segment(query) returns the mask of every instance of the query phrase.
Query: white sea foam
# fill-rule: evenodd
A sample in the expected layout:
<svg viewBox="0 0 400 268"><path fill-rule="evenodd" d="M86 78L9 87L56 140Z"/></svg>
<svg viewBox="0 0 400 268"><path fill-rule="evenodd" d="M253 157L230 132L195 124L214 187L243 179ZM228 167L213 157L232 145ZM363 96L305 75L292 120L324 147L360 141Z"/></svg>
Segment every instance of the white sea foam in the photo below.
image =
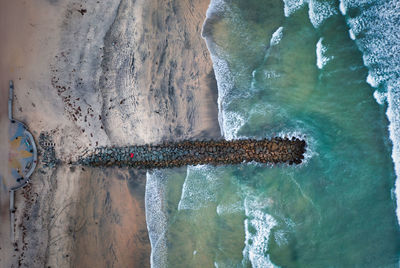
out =
<svg viewBox="0 0 400 268"><path fill-rule="evenodd" d="M209 18L213 13L220 12L224 11L226 7L225 1L223 0L211 0L208 8L206 12L206 17Z"/></svg>
<svg viewBox="0 0 400 268"><path fill-rule="evenodd" d="M322 42L323 38L320 38L318 42L317 41L316 49L317 63L317 67L321 70L324 65L324 56L323 58L324 47L322 46Z"/></svg>
<svg viewBox="0 0 400 268"><path fill-rule="evenodd" d="M224 54L223 50L216 45L209 36L203 36L206 42L207 47L210 52L218 90L218 118L221 131L221 135L226 136L225 134L229 134L226 128L229 128L231 125L234 126L237 124L231 122L241 121L241 117L235 120L235 115L233 114L224 115L225 107L229 101L226 97L228 93L232 90L233 86L233 78L228 65L227 61L219 56ZM224 0L211 0L208 9L206 13L206 24L207 19L211 17L215 13L226 11L229 7ZM229 123L223 120L228 117ZM232 136L231 139L234 137L231 135L227 135L228 137Z"/></svg>
<svg viewBox="0 0 400 268"><path fill-rule="evenodd" d="M263 211L267 202L260 202L252 197L246 197L244 204L246 217L244 224L245 226L245 246L243 250L244 262L248 259L251 263L252 267L258 268L271 267L276 267L271 261L269 257L266 253L268 249L268 241L269 241L272 228L277 225L277 223L274 218L270 215Z"/></svg>
<svg viewBox="0 0 400 268"><path fill-rule="evenodd" d="M352 31L354 35L359 35L364 27L365 27L365 22L356 18L348 18L347 21L347 23Z"/></svg>
<svg viewBox="0 0 400 268"><path fill-rule="evenodd" d="M280 27L273 33L270 41L270 45L273 46L277 45L281 41L283 34L283 28L282 26Z"/></svg>
<svg viewBox="0 0 400 268"><path fill-rule="evenodd" d="M245 225L245 246L243 250L244 263L250 260L252 267L275 267L266 253L268 249L268 243L272 229L277 223L273 217L264 211L270 201L268 198L262 201L256 200L251 195L245 198L244 207L246 216ZM231 92L233 88L233 78L227 62L222 58L223 53L211 39L206 36L207 47L210 51L218 87L218 97L219 121L222 134L227 140L231 139L238 138L238 132L248 118L238 112L227 111L226 107L232 97ZM198 209L205 206L210 202L215 202L216 198L215 193L219 185L216 174L213 174L211 169L206 171L202 170L196 175L194 170L190 167L183 187L181 199L177 209ZM219 204L216 212L220 215L227 213L234 213L244 208L239 201L230 205ZM297 1L284 0L285 6L285 16L288 16L301 7L305 3ZM270 42L271 46L278 44L282 37L284 28L280 27L273 35ZM223 1L213 1L210 5L214 11L208 11L206 16L211 16L212 12L223 9ZM282 136L286 134L291 136L304 137L296 133L283 133ZM265 73L273 78L277 77L277 73ZM201 174L202 179L195 177Z"/></svg>
<svg viewBox="0 0 400 268"><path fill-rule="evenodd" d="M379 92L378 90L375 90L373 95L375 99L378 104L383 105L385 103L387 96L387 94L383 92Z"/></svg>
<svg viewBox="0 0 400 268"><path fill-rule="evenodd" d="M187 169L187 174L183 185L182 190L181 198L178 205L178 210L196 210L201 208L212 202L216 201L216 197L215 193L217 192L219 184L218 177L215 173L215 169L211 166L207 165L199 165L195 166L189 166Z"/></svg>
<svg viewBox="0 0 400 268"><path fill-rule="evenodd" d="M243 116L238 113L229 111L222 111L222 117L223 127L224 131L223 134L226 140L232 140L238 138L237 134L240 129L245 123L246 122Z"/></svg>
<svg viewBox="0 0 400 268"><path fill-rule="evenodd" d="M348 10L351 8L356 8L360 6L367 5L371 3L376 2L376 0L339 0L339 8L340 12L343 16L347 15Z"/></svg>
<svg viewBox="0 0 400 268"><path fill-rule="evenodd" d="M162 171L155 171L151 173L147 172L146 186L145 191L145 204L146 220L147 226L151 247L151 252L150 263L152 268L166 267L167 254L166 239L167 218L164 210L165 190L166 179Z"/></svg>
<svg viewBox="0 0 400 268"><path fill-rule="evenodd" d="M333 60L333 56L328 57L327 55L326 57L327 48L322 44L323 38L320 38L316 45L316 50L317 62L316 64L319 69L322 69L332 58Z"/></svg>
<svg viewBox="0 0 400 268"><path fill-rule="evenodd" d="M225 110L226 102L226 96L230 91L233 87L233 80L227 62L219 57L213 53L211 54L218 90L218 111L219 109L218 117L221 133L225 138L229 139L233 139L234 134L230 135L229 127L233 126L237 130L240 128L242 120L240 116L236 119L234 114L226 114Z"/></svg>
<svg viewBox="0 0 400 268"><path fill-rule="evenodd" d="M399 87L396 89L394 89L389 86L388 90L387 95L388 108L386 113L390 122L389 127L390 140L391 139L393 143L392 158L394 162L395 166L395 171L397 178L395 184L395 190L397 201L397 208L396 210L399 223L400 225L400 95L399 88L400 90L400 85L396 85Z"/></svg>
<svg viewBox="0 0 400 268"><path fill-rule="evenodd" d="M286 17L288 17L293 13L299 9L301 8L301 6L307 1L301 0L283 0L284 4L284 13Z"/></svg>
<svg viewBox="0 0 400 268"><path fill-rule="evenodd" d="M372 73L370 72L367 77L366 82L372 86L372 87L376 87L380 84L379 83L377 80L373 75L374 74L370 74Z"/></svg>
<svg viewBox="0 0 400 268"><path fill-rule="evenodd" d="M309 18L314 28L318 28L322 23L324 21L333 15L337 14L337 12L333 5L330 2L326 1L313 0L309 0L309 8L308 12L309 14Z"/></svg>
<svg viewBox="0 0 400 268"><path fill-rule="evenodd" d="M355 40L356 38L356 37L353 31L350 29L349 31L349 35L352 40Z"/></svg>
<svg viewBox="0 0 400 268"><path fill-rule="evenodd" d="M268 241L271 230L276 224L273 217L262 211L263 206L247 199L245 202L245 211L247 218L245 221L245 230L246 236L245 243L245 247L243 251L244 261L249 260L253 267L274 267L268 256L265 255L268 245ZM219 121L223 136L228 140L238 138L237 133L246 121L243 115L235 112L225 110L226 98L233 87L231 75L227 63L216 56L215 50L211 54L212 58L218 87L219 96L218 100L219 108ZM217 213L220 215L227 213L234 213L242 209L241 203L235 203L229 206L217 205ZM199 193L206 201L210 200L215 202L214 195L207 194L210 188L206 185L203 190L206 189L206 194ZM276 45L282 30L278 30L270 42ZM184 190L180 203L181 209L184 205ZM255 235L249 231L250 226L255 229ZM209 49L212 44L208 43ZM198 207L197 201L195 206ZM217 268L217 263L214 264Z"/></svg>
<svg viewBox="0 0 400 268"><path fill-rule="evenodd" d="M268 79L273 79L281 77L281 75L275 71L273 70L264 70L264 76Z"/></svg>
<svg viewBox="0 0 400 268"><path fill-rule="evenodd" d="M398 25L400 18L400 2L396 0L380 1L373 1L369 0L361 1L354 1L345 0L345 7L359 8L360 14L356 17L346 18L349 26L357 38L356 42L363 54L363 59L364 63L369 69L369 74L366 81L374 87L380 87L379 92L386 91L385 95L388 106L386 114L389 120L389 136L393 144L392 157L394 163L396 176L395 190L397 202L397 206L396 211L399 224L400 224L400 77L400 33ZM373 93L378 102L383 101L381 97L383 93Z"/></svg>
<svg viewBox="0 0 400 268"><path fill-rule="evenodd" d="M339 5L339 9L342 15L346 15L347 11L347 6L346 8L345 4L343 0L341 1L340 1Z"/></svg>

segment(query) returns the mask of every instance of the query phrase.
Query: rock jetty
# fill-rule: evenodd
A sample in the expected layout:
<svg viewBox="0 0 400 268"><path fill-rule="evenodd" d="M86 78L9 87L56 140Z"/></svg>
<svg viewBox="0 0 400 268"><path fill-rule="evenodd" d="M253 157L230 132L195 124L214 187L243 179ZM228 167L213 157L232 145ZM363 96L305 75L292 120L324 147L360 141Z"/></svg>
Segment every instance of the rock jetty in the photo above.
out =
<svg viewBox="0 0 400 268"><path fill-rule="evenodd" d="M290 139L277 137L279 138L265 139L261 140L249 139L226 141L227 140L209 141L198 141L166 142L162 144L150 144L137 146L115 147L103 147L97 148L87 156L79 158L77 164L89 166L124 166L142 169L157 169L177 167L188 165L210 164L213 165L230 165L244 163L253 161L261 163L279 164L277 163L300 164L304 158L304 154L306 147L306 141L295 138Z"/></svg>

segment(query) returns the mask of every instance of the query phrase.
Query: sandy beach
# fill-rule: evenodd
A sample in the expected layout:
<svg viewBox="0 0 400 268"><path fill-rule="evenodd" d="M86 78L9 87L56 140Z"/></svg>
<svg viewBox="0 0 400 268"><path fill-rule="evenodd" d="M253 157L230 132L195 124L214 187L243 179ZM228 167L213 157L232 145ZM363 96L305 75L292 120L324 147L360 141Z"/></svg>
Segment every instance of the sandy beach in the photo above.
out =
<svg viewBox="0 0 400 268"><path fill-rule="evenodd" d="M0 1L0 32L7 42L0 43L0 76L1 124L7 120L6 103L8 92L8 80L14 80L15 86L14 116L26 123L37 141L41 133L48 132L55 143L56 156L61 162L53 168L44 167L39 154L39 163L29 186L16 194L15 245L9 239L8 195L6 189L1 192L1 206L0 261L2 267L141 267L149 267L150 247L145 218L144 193L146 177L144 172L125 169L102 169L73 167L67 163L97 146L141 144L166 140L219 137L216 84L209 53L200 33L209 1L102 1L88 1L80 5L72 1L50 1L42 0L33 2L18 1Z"/></svg>

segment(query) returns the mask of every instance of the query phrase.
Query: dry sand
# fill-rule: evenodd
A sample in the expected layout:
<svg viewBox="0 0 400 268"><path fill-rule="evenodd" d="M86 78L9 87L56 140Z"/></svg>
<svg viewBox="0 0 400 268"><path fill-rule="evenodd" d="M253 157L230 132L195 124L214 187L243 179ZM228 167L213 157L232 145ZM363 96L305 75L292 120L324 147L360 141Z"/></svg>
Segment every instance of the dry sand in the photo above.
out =
<svg viewBox="0 0 400 268"><path fill-rule="evenodd" d="M15 117L27 123L35 138L43 131L50 132L56 144L56 154L64 162L53 169L44 168L40 160L30 186L16 194L16 246L10 243L2 229L0 244L0 267L22 266L35 267L149 267L150 248L145 219L144 200L145 174L130 170L69 167L68 162L98 145L138 144L165 140L219 136L216 99L216 84L208 51L200 33L209 1L196 0L102 1L90 0L78 5L75 1L39 0L34 2L18 0L12 1L0 0L0 34L8 41L0 43L0 86L1 116L5 117L3 100L7 100L8 80L15 80ZM4 205L2 192L0 226L8 226L8 204Z"/></svg>
<svg viewBox="0 0 400 268"><path fill-rule="evenodd" d="M34 58L34 52L38 51L38 41L34 33L38 31L36 24L41 23L45 24L46 18L41 16L41 3L39 2L35 5L30 5L18 0L14 1L0 0L0 34L1 38L0 47L0 129L0 222L0 267L11 267L17 263L19 253L15 251L10 240L9 194L6 186L10 186L8 175L8 127L9 121L7 111L8 91L10 79L20 83L25 77L32 76L34 72L29 62ZM22 107L19 106L15 113L21 113ZM42 27L44 31L48 27Z"/></svg>

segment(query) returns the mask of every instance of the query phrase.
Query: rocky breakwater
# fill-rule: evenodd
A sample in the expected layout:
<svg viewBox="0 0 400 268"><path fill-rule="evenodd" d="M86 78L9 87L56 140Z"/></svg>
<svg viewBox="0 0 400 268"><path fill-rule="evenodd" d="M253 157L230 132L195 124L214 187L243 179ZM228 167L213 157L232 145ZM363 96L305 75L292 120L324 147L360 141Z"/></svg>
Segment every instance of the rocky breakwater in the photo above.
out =
<svg viewBox="0 0 400 268"><path fill-rule="evenodd" d="M226 165L237 164L254 161L261 163L267 163L276 164L281 163L296 164L300 164L304 158L304 154L306 147L306 141L295 138L290 139L284 138L273 138L260 140L249 139L226 141L227 140L209 141L196 141L168 142L154 145L150 144L137 146L115 147L104 147L96 148L95 151L86 156L79 159L76 164L91 166L124 166L141 169L156 169L178 167L188 165L210 164L213 165Z"/></svg>

